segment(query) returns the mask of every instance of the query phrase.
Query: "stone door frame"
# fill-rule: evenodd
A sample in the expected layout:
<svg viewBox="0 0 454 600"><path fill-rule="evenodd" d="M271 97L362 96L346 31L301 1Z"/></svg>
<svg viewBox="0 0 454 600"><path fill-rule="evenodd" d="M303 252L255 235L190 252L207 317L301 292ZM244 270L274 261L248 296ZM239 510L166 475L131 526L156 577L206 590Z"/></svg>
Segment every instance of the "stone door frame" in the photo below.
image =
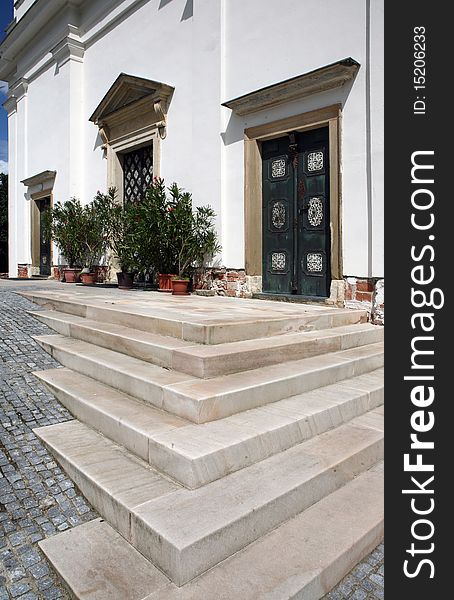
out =
<svg viewBox="0 0 454 600"><path fill-rule="evenodd" d="M262 276L262 167L261 142L280 137L292 131L302 132L325 126L329 127L330 208L331 252L331 272L332 280L343 279L342 247L341 194L340 151L341 119L341 104L335 104L330 106L245 129L244 134L244 170L245 174L244 187L245 233L245 264L246 274L252 276Z"/></svg>
<svg viewBox="0 0 454 600"><path fill-rule="evenodd" d="M40 275L40 211L37 203L48 198L50 199L50 208L53 208L53 194L51 190L44 190L30 195L31 221L31 256L32 262L31 267L32 271L32 275ZM52 276L53 258L53 240L51 240L50 249L50 262L51 274Z"/></svg>

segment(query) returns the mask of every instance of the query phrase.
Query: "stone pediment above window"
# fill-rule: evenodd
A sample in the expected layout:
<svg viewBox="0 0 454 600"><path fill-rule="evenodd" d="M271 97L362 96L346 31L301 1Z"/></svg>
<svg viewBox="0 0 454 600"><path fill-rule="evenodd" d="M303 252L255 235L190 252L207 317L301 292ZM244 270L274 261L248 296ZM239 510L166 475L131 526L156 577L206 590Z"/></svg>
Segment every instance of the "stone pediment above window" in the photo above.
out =
<svg viewBox="0 0 454 600"><path fill-rule="evenodd" d="M274 107L289 102L302 99L308 96L343 86L354 79L360 67L359 63L350 57L337 62L297 76L287 80L264 87L223 103L222 105L229 108L238 115L242 116Z"/></svg>
<svg viewBox="0 0 454 600"><path fill-rule="evenodd" d="M89 119L98 126L104 142L108 143L112 140L124 135L129 131L152 126L157 127L161 138L165 137L166 117L169 105L174 91L173 87L163 83L122 73L115 81Z"/></svg>
<svg viewBox="0 0 454 600"><path fill-rule="evenodd" d="M27 191L29 197L33 197L37 194L48 191L52 190L54 185L57 172L52 170L47 170L22 180L21 179L21 183L28 188Z"/></svg>

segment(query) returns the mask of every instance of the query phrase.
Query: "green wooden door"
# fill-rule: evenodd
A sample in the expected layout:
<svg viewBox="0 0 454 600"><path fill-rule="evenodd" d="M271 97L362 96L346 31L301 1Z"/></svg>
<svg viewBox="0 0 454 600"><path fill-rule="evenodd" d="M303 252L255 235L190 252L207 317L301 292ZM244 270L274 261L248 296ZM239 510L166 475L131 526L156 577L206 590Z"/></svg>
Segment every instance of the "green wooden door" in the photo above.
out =
<svg viewBox="0 0 454 600"><path fill-rule="evenodd" d="M263 173L263 292L282 294L295 294L307 297L329 297L330 279L329 170L328 158L329 148L328 128L321 128L265 142L262 145Z"/></svg>
<svg viewBox="0 0 454 600"><path fill-rule="evenodd" d="M280 139L264 142L262 146L263 172L263 290L284 294L291 293L293 278L293 248L294 236L293 232L294 214L294 174L289 153L289 139L285 137Z"/></svg>
<svg viewBox="0 0 454 600"><path fill-rule="evenodd" d="M39 201L38 205L40 216L40 275L49 276L51 273L51 243L50 239L46 234L45 228L43 223L46 213L50 208L50 198L46 198Z"/></svg>

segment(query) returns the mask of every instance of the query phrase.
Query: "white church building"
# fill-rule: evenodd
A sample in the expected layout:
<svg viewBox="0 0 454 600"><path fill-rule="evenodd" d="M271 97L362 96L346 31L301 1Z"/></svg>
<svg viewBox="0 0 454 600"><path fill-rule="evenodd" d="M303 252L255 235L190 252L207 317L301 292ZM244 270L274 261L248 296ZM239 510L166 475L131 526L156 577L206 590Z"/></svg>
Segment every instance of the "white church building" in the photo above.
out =
<svg viewBox="0 0 454 600"><path fill-rule="evenodd" d="M53 275L52 267L62 262L57 248L42 237L40 216L48 205L75 196L88 203L98 191L115 185L122 200L143 195L152 176L162 176L167 184L174 182L192 193L196 204L211 204L215 210L222 249L218 273L228 295L269 294L321 298L338 304L346 301L375 302L383 279L383 0L371 0L75 0L15 0L14 19L0 48L0 79L8 82L9 160L9 275Z"/></svg>

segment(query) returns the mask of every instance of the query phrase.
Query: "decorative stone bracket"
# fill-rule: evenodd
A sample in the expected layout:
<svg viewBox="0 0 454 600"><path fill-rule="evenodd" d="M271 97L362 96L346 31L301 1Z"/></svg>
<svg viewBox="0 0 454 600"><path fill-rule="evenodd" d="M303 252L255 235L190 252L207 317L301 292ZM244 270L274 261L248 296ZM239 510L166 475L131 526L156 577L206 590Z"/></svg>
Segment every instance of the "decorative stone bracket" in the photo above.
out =
<svg viewBox="0 0 454 600"><path fill-rule="evenodd" d="M28 87L28 80L25 78L21 78L11 85L8 91L7 98L3 105L8 114L10 114L15 111L17 107L17 103L27 95Z"/></svg>

